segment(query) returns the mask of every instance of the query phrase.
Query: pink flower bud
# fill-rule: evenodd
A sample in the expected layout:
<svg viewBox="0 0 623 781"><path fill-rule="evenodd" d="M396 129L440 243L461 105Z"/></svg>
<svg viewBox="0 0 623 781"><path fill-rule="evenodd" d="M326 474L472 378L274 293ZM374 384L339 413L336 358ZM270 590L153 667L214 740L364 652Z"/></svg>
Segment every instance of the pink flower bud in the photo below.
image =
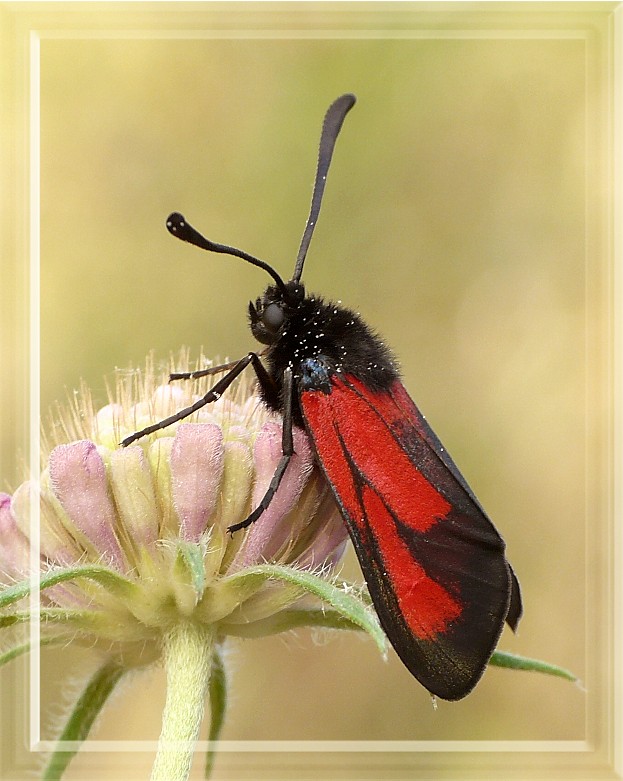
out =
<svg viewBox="0 0 623 781"><path fill-rule="evenodd" d="M29 547L27 539L18 526L11 510L11 496L0 492L0 582L7 584L16 578L23 577L28 570Z"/></svg>
<svg viewBox="0 0 623 781"><path fill-rule="evenodd" d="M124 570L126 563L115 533L115 512L108 489L105 465L94 444L84 440L67 445L61 445L55 448L50 455L50 478L53 491L65 511L77 529L100 555L112 562L117 569Z"/></svg>
<svg viewBox="0 0 623 781"><path fill-rule="evenodd" d="M180 536L187 541L198 541L208 524L209 519L215 508L223 470L223 435L221 430L216 424L183 424L178 427L171 452L171 475L173 502L180 520Z"/></svg>
<svg viewBox="0 0 623 781"><path fill-rule="evenodd" d="M48 561L66 564L75 563L79 558L82 551L65 527L61 517L62 511L55 498L46 487L42 477L42 486L36 486L32 481L27 481L18 487L13 494L11 508L17 523L25 537L31 538L31 507L33 499L38 497L40 513L39 534L39 546L40 552Z"/></svg>
<svg viewBox="0 0 623 781"><path fill-rule="evenodd" d="M127 539L137 546L152 547L159 537L159 514L149 466L141 447L131 447L113 451L110 455L109 465L111 486L120 520L126 532Z"/></svg>
<svg viewBox="0 0 623 781"><path fill-rule="evenodd" d="M235 566L244 566L270 559L281 547L290 534L291 529L287 516L297 503L313 467L313 457L307 436L301 429L293 429L295 453L291 459L277 491L267 508L249 531L246 539L235 560ZM257 507L265 495L278 464L282 456L282 425L271 422L264 425L256 440L253 453L256 476L252 499L252 508Z"/></svg>

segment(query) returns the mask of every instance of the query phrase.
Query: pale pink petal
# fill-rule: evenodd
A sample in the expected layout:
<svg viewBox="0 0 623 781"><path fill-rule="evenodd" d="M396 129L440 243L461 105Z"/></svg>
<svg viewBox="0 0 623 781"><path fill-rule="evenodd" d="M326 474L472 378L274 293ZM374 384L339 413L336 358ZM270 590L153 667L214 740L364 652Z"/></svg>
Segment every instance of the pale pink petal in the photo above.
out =
<svg viewBox="0 0 623 781"><path fill-rule="evenodd" d="M312 521L315 527L314 533L306 550L298 556L295 562L297 567L312 570L321 566L335 566L343 556L349 537L347 528L331 494L328 490L318 509L316 518Z"/></svg>
<svg viewBox="0 0 623 781"><path fill-rule="evenodd" d="M164 436L156 439L150 444L147 453L147 457L150 467L152 482L154 486L159 512L159 537L164 538L176 538L179 534L180 523L173 504L171 480L170 457L174 440L174 436Z"/></svg>
<svg viewBox="0 0 623 781"><path fill-rule="evenodd" d="M171 481L174 507L180 519L180 534L182 538L191 541L197 541L206 529L209 519L215 508L223 472L223 437L221 429L216 424L183 424L178 427L171 452Z"/></svg>
<svg viewBox="0 0 623 781"><path fill-rule="evenodd" d="M218 507L219 516L219 522L224 529L242 519L250 497L253 475L253 464L251 451L248 445L241 441L227 441L224 446L224 468L220 492L220 499Z"/></svg>
<svg viewBox="0 0 623 781"><path fill-rule="evenodd" d="M223 433L227 441L239 441L247 443L251 437L247 427L240 425L230 425Z"/></svg>
<svg viewBox="0 0 623 781"><path fill-rule="evenodd" d="M142 447L134 446L111 451L109 464L110 472L110 481L119 517L128 535L136 545L150 547L157 541L159 533L159 514L149 466Z"/></svg>
<svg viewBox="0 0 623 781"><path fill-rule="evenodd" d="M39 529L39 545L40 553L49 561L68 565L74 563L80 558L81 550L79 546L65 528L59 516L63 511L49 491L45 489L44 485L36 486L30 481L26 481L17 488L12 497L11 509L18 525L24 535L30 539L31 533L31 510L33 498L39 497L40 518Z"/></svg>
<svg viewBox="0 0 623 781"><path fill-rule="evenodd" d="M180 385L166 384L156 388L153 394L153 409L156 419L166 417L171 414L184 405L186 398L185 392Z"/></svg>
<svg viewBox="0 0 623 781"><path fill-rule="evenodd" d="M20 530L11 511L11 496L0 492L0 583L8 584L17 577L23 576L28 571L29 547L28 540Z"/></svg>
<svg viewBox="0 0 623 781"><path fill-rule="evenodd" d="M235 559L234 567L248 566L269 559L280 548L291 532L291 528L285 520L286 516L294 507L299 498L313 468L313 457L307 434L296 427L293 431L295 455L291 459L277 491L269 505L249 531L246 539ZM282 426L272 421L263 426L256 440L254 450L254 461L256 469L256 480L253 492L252 507L257 507L264 496L282 456Z"/></svg>
<svg viewBox="0 0 623 781"><path fill-rule="evenodd" d="M28 540L19 527L14 511L15 501L15 496L11 497L5 494L0 494L0 583L8 584L14 581L25 577L30 571L30 550ZM57 585L42 592L41 601L45 604L55 604L78 607L86 606L87 602L76 589L68 585Z"/></svg>
<svg viewBox="0 0 623 781"><path fill-rule="evenodd" d="M123 419L123 405L116 403L111 403L98 410L96 414L96 421L98 430L106 430L116 428Z"/></svg>
<svg viewBox="0 0 623 781"><path fill-rule="evenodd" d="M86 439L66 445L57 446L50 455L49 465L51 486L55 495L75 527L94 547L96 551L110 561L120 570L125 569L126 563L115 533L115 510L109 494L105 465L94 444Z"/></svg>

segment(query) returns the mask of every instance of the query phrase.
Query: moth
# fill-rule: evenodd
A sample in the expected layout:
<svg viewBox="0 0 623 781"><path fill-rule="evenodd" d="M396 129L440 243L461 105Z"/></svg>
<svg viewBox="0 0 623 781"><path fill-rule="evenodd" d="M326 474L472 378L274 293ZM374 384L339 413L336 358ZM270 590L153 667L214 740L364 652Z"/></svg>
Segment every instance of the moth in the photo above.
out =
<svg viewBox="0 0 623 781"><path fill-rule="evenodd" d="M270 504L293 455L293 426L304 428L312 442L316 460L332 492L347 527L381 625L405 666L428 691L442 699L457 700L468 694L481 677L506 622L515 631L523 611L519 583L505 555L505 543L454 462L404 388L391 350L355 311L307 292L301 278L308 249L318 217L333 151L345 117L355 103L355 96L346 93L333 102L324 117L311 208L291 279L286 281L267 263L243 251L207 240L178 213L169 215L166 225L171 234L204 250L236 256L265 270L273 279L262 295L248 305L250 331L264 349L222 366L171 375L171 379L189 379L224 372L211 390L189 407L124 439L123 446L180 420L219 398L247 367L254 369L262 402L283 418L282 455L264 498L245 520L230 527L231 534L255 522Z"/></svg>

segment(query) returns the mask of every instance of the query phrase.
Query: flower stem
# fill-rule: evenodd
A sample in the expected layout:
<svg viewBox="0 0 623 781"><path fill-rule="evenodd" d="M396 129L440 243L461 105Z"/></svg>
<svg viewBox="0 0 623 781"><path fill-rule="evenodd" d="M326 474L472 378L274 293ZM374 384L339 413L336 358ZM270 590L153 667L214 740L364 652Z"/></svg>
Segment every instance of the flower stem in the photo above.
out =
<svg viewBox="0 0 623 781"><path fill-rule="evenodd" d="M164 639L164 660L167 678L167 691L162 723L162 730L150 781L186 781L189 775L195 746L204 714L205 699L209 680L214 637L209 628L188 622L173 626Z"/></svg>

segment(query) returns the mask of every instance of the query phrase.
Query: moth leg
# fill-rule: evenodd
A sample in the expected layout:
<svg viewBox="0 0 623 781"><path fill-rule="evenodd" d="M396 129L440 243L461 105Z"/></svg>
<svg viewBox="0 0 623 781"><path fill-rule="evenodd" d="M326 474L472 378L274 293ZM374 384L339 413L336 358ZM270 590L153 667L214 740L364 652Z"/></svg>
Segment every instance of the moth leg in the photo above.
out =
<svg viewBox="0 0 623 781"><path fill-rule="evenodd" d="M197 379L202 377L211 375L230 370L236 366L239 361L235 360L227 363L199 370L188 372L175 372L169 374L169 381Z"/></svg>
<svg viewBox="0 0 623 781"><path fill-rule="evenodd" d="M164 428L189 416L206 405L217 400L251 362L261 383L262 380L261 372L269 377L257 354L251 352L241 359L233 363L233 368L202 397L190 406L160 421L130 435L121 441L121 446L126 447L142 437Z"/></svg>
<svg viewBox="0 0 623 781"><path fill-rule="evenodd" d="M238 365L239 360L234 360L229 362L215 366L189 372L174 372L169 375L169 381L197 379L203 377L231 370ZM253 364L257 375L258 373L258 365L263 367L258 357L264 355L266 349L259 353L254 355Z"/></svg>
<svg viewBox="0 0 623 781"><path fill-rule="evenodd" d="M284 370L283 381L283 403L282 455L273 475L267 491L255 510L244 520L228 527L227 531L231 534L254 523L269 506L278 488L289 463L294 453L292 422L292 404L293 382L292 370L288 367Z"/></svg>

